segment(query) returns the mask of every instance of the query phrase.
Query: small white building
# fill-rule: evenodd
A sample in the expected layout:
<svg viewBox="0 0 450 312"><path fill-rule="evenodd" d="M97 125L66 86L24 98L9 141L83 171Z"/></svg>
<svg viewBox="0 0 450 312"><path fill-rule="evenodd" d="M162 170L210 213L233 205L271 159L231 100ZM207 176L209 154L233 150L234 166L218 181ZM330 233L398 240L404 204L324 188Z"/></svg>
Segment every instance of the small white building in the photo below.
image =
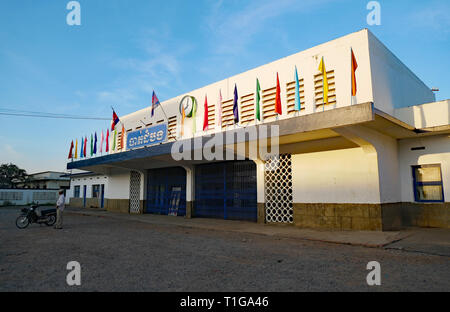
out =
<svg viewBox="0 0 450 312"><path fill-rule="evenodd" d="M54 190L58 190L63 189L65 190L70 188L70 178L66 177L64 172L47 171L43 172L35 173L27 175L29 179L26 183L22 182L17 183L14 185L18 188L45 189Z"/></svg>
<svg viewBox="0 0 450 312"><path fill-rule="evenodd" d="M113 211L166 214L196 217L246 220L263 223L282 223L305 227L351 230L390 230L406 226L449 227L450 195L450 100L435 102L434 93L369 31L365 29L309 49L162 102L151 118L151 106L121 118L115 141L111 134L109 145L117 147L107 155L68 163L67 168L87 170L96 174L72 176L70 205L92 206L87 201L81 205L80 198L94 198L93 185L104 185L104 208ZM211 160L202 153L202 148L214 139L221 140L221 136L236 137L235 143L214 144L215 151L225 148L222 154L233 155L235 159L217 157ZM358 64L356 72L357 94L352 98L351 49ZM324 75L318 69L322 57L325 62L328 84L328 104L324 99ZM294 108L296 89L295 68L298 68L301 111ZM265 126L279 133L267 142L260 139ZM281 115L275 112L278 73L280 83ZM260 105L261 121L256 120L257 78L260 84ZM203 131L205 94L208 98L208 129ZM234 93L237 88L237 104L239 123L234 121ZM266 147L279 147L280 158L274 158ZM193 157L180 160L175 154L182 151ZM255 155L250 149L255 144L260 152ZM183 122L181 107L185 107L187 116ZM196 114L188 114L196 102ZM126 132L121 146L122 124Z"/></svg>
<svg viewBox="0 0 450 312"><path fill-rule="evenodd" d="M95 174L97 173L78 170L74 170L66 176L70 177L70 189L66 193L66 203L70 204L74 206L89 208L104 208L105 206L104 200L105 200L106 185L108 184L108 177L103 174Z"/></svg>

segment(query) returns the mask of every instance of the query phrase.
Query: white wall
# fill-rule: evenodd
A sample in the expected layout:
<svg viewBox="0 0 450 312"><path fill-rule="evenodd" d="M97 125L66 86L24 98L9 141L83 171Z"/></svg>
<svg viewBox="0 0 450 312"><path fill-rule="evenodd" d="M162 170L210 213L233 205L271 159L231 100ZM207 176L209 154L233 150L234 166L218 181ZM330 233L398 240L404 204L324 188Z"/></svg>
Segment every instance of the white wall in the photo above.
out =
<svg viewBox="0 0 450 312"><path fill-rule="evenodd" d="M292 155L293 182L293 199L294 203L380 203L380 198L378 184L378 173L377 168L373 166L373 162L368 159L362 148L355 148L342 150L303 154L298 154Z"/></svg>
<svg viewBox="0 0 450 312"><path fill-rule="evenodd" d="M441 164L441 168L443 183L445 201L450 203L450 134L443 135L399 140L399 163L401 178L401 197L403 202L414 202L412 169L411 166L416 165L437 164ZM421 147L424 146L426 150L418 150L412 151L411 147Z"/></svg>
<svg viewBox="0 0 450 312"><path fill-rule="evenodd" d="M373 95L374 103L375 107L389 114L394 115L394 109L397 108L426 103L435 102L435 96L429 87L427 86L370 32L368 32L369 36L370 64L370 68L372 77Z"/></svg>
<svg viewBox="0 0 450 312"><path fill-rule="evenodd" d="M11 203L15 205L25 205L29 204L33 202L37 202L42 205L51 204L55 204L58 196L58 190L48 190L26 189L0 189L0 205L4 205L6 203Z"/></svg>
<svg viewBox="0 0 450 312"><path fill-rule="evenodd" d="M197 119L197 135L205 134L202 130L205 95L207 95L209 105L215 104L217 117L219 92L221 90L223 101L233 99L234 85L237 85L239 97L255 93L256 81L258 77L262 90L276 86L276 74L279 73L283 114L280 119L287 118L286 83L294 81L294 70L297 65L300 80L305 79L305 100L302 104L306 108L299 115L311 114L316 111L314 100L314 75L319 74L318 67L322 56L324 57L327 70L335 70L335 76L337 103L336 108L351 105L351 59L350 48L352 48L357 59L358 67L356 74L358 88L357 103L369 102L373 100L372 94L367 29L356 32L273 62L192 91L162 102L164 110L168 117L177 116L177 132L179 133L181 116L179 110L179 102L183 96L188 95L195 96L198 102ZM166 118L160 108L156 109L155 116L151 118L151 108L148 106L141 110L125 116L119 116L126 129L135 129L151 122L155 122ZM185 138L192 137L192 118L185 118ZM208 133L220 131L216 123L216 129L209 130ZM332 109L336 107L331 106L325 109ZM111 141L114 135L110 135ZM123 126L119 125L119 130Z"/></svg>
<svg viewBox="0 0 450 312"><path fill-rule="evenodd" d="M78 198L83 198L83 188L85 184L87 186L86 195L87 198L92 198L92 185L100 185L105 184L105 198L108 191L109 185L109 177L105 175L99 175L93 174L93 175L74 177L71 178L71 182L70 189L66 191L66 203L68 203L70 198L74 197L74 192L75 186L80 186L80 197Z"/></svg>
<svg viewBox="0 0 450 312"><path fill-rule="evenodd" d="M130 171L125 171L123 172L111 172L108 176L108 186L105 192L105 198L112 199L128 199L130 191Z"/></svg>
<svg viewBox="0 0 450 312"><path fill-rule="evenodd" d="M419 129L424 128L444 126L450 125L450 100L442 101L407 107L401 108L395 110L395 117L412 126Z"/></svg>

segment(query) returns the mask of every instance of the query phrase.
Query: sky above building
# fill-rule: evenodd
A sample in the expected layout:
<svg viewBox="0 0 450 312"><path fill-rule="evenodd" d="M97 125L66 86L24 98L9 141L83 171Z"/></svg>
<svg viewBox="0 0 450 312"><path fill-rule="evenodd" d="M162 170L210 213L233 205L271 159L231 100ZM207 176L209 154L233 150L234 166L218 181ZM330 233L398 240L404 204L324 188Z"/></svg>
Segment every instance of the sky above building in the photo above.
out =
<svg viewBox="0 0 450 312"><path fill-rule="evenodd" d="M276 0L171 1L79 0L81 7L81 26L69 26L66 22L68 0L2 0L0 4L0 112L10 109L27 111L88 116L111 119L111 105L120 116L150 106L152 90L156 91L160 101L164 100L356 31L368 28L404 63L428 86L441 89L436 95L437 100L450 99L450 57L450 2L446 0L413 1L409 0L381 1L381 25L367 25L367 16L370 12L366 7L369 1L353 0ZM65 171L70 141L108 129L110 120L51 119L0 115L0 163L14 163L31 173L50 170Z"/></svg>

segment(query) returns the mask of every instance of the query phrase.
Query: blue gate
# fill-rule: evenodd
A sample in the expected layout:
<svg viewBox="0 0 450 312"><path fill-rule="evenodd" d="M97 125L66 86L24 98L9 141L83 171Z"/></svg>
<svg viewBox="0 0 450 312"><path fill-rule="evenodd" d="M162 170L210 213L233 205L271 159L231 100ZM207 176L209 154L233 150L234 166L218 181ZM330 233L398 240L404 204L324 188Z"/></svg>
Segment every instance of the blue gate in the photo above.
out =
<svg viewBox="0 0 450 312"><path fill-rule="evenodd" d="M198 217L217 218L233 220L238 220L257 221L257 196L256 173L256 166L253 161L231 161L226 162L200 165L196 167L195 188L195 203L194 216Z"/></svg>
<svg viewBox="0 0 450 312"><path fill-rule="evenodd" d="M186 212L186 172L184 168L180 167L174 167L170 168L154 169L148 171L147 196L146 213L153 213L153 214L185 216Z"/></svg>

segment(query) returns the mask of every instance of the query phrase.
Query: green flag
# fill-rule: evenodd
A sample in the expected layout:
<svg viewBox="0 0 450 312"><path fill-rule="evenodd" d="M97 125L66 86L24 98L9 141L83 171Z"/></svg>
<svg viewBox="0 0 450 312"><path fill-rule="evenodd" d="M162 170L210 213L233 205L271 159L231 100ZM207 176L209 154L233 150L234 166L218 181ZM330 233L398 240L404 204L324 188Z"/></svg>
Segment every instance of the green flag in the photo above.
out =
<svg viewBox="0 0 450 312"><path fill-rule="evenodd" d="M260 110L260 93L261 89L260 86L259 81L257 78L256 85L256 119L259 121L261 121Z"/></svg>
<svg viewBox="0 0 450 312"><path fill-rule="evenodd" d="M91 146L91 154L90 154L92 158L93 154L93 136L91 133L91 142L90 140Z"/></svg>
<svg viewBox="0 0 450 312"><path fill-rule="evenodd" d="M116 134L117 132L118 131L114 130L113 142L112 149L113 150L115 151L116 147Z"/></svg>

